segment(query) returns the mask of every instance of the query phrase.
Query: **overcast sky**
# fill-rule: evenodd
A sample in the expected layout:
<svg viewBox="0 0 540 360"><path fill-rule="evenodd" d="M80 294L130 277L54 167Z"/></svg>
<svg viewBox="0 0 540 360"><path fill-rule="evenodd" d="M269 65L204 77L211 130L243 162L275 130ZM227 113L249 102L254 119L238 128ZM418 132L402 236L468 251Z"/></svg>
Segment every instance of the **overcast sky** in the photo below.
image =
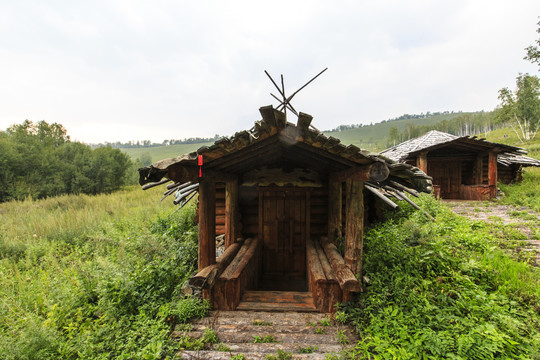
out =
<svg viewBox="0 0 540 360"><path fill-rule="evenodd" d="M197 136L230 135L250 127L260 118L258 107L277 103L269 94L277 92L265 74L266 69L277 81L283 73L287 93L292 93L324 68L330 68L294 98L292 104L296 109L314 116L313 125L322 130L345 124L377 122L407 113L493 110L497 104L498 89L513 86L519 73L538 74L537 67L523 60L525 47L534 44L540 12L540 0L424 1L317 1L146 1L0 0L0 130L25 120L63 123L73 140L89 142L178 139ZM296 122L291 114L288 121Z"/></svg>

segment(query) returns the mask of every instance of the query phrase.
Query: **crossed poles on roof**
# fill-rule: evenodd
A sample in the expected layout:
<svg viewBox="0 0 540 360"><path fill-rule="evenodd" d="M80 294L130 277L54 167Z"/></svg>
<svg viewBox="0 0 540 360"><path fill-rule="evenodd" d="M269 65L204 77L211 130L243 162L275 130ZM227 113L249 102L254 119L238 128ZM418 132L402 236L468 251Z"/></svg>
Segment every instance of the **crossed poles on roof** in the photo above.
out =
<svg viewBox="0 0 540 360"><path fill-rule="evenodd" d="M281 103L278 105L277 110L283 110L285 114L288 109L294 114L298 117L298 112L294 108L290 102L295 95L328 69L327 67L318 74L297 90L291 95L287 97L285 93L284 79L281 73L281 89L274 80L266 70L265 71L266 74L272 82L281 95L282 99L278 98L278 97L271 93L269 94Z"/></svg>

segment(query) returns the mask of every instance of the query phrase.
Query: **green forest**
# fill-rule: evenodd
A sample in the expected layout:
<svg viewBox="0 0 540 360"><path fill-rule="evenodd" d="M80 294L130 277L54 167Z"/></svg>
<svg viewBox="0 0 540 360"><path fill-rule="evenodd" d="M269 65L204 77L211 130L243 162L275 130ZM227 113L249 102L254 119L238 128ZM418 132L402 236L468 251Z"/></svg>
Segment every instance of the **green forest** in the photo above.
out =
<svg viewBox="0 0 540 360"><path fill-rule="evenodd" d="M13 125L5 131L0 131L0 202L30 198L38 199L65 194L92 194L107 193L118 190L129 181L128 171L132 166L131 160L125 153L107 146L94 149L87 145L77 142L71 142L65 128L60 124L43 121L36 123L27 120L22 123Z"/></svg>

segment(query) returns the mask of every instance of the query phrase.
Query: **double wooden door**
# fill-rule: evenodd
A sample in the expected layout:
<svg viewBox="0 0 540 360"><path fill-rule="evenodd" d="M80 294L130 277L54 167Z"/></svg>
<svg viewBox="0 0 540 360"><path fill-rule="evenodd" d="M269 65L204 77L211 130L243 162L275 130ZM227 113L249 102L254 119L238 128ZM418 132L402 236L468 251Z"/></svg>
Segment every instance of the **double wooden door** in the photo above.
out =
<svg viewBox="0 0 540 360"><path fill-rule="evenodd" d="M305 244L310 232L310 196L309 189L295 188L259 188L259 236L262 236L263 244L262 269L262 279L273 283L275 290L287 287L287 282L305 281L306 275L306 267Z"/></svg>
<svg viewBox="0 0 540 360"><path fill-rule="evenodd" d="M440 196L444 199L459 199L460 193L460 189L462 182L462 172L461 163L458 161L428 161L428 175L432 177L433 185L440 185Z"/></svg>

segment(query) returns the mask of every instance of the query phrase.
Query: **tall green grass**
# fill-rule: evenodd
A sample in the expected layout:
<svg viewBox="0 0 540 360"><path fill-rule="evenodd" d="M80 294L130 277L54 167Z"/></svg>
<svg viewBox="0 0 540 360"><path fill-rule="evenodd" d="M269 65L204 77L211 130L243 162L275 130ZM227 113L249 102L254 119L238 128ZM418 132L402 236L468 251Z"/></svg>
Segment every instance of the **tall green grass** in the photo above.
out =
<svg viewBox="0 0 540 360"><path fill-rule="evenodd" d="M88 196L65 196L38 201L30 200L0 204L1 223L0 252L0 359L158 359L175 354L175 348L168 335L175 322L185 321L191 316L205 314L207 304L181 296L181 286L196 268L197 254L197 229L193 221L195 215L193 205L175 213L170 203L159 203L158 189L143 192L138 188L132 188L110 195Z"/></svg>
<svg viewBox="0 0 540 360"><path fill-rule="evenodd" d="M498 185L504 195L499 201L499 203L513 205L518 207L525 206L534 210L540 213L540 168L526 168L521 182L508 185L500 183Z"/></svg>
<svg viewBox="0 0 540 360"><path fill-rule="evenodd" d="M540 270L516 259L499 249L501 230L458 216L429 196L424 196L418 202L437 220L429 222L421 212L414 212L406 205L387 222L369 230L365 237L364 272L369 281L363 294L344 307L362 340L347 354L350 359L540 359Z"/></svg>

